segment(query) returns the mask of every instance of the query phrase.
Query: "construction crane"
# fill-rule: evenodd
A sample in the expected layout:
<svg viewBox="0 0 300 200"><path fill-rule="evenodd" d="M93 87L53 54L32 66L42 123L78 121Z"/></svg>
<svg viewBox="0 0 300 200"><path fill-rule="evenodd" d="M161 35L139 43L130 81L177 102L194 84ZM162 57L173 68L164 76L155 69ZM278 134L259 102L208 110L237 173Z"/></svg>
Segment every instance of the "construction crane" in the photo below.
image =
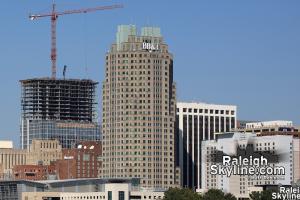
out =
<svg viewBox="0 0 300 200"><path fill-rule="evenodd" d="M123 5L119 4L107 6L102 6L91 8L80 9L63 11L60 12L56 11L56 5L54 2L52 6L52 12L50 13L36 14L30 14L29 16L30 20L34 20L40 18L46 17L50 17L51 21L51 57L52 69L52 78L55 79L56 77L56 62L57 58L56 39L56 22L58 18L58 16L72 14L74 14L92 12L103 10L108 10L120 8L123 8Z"/></svg>

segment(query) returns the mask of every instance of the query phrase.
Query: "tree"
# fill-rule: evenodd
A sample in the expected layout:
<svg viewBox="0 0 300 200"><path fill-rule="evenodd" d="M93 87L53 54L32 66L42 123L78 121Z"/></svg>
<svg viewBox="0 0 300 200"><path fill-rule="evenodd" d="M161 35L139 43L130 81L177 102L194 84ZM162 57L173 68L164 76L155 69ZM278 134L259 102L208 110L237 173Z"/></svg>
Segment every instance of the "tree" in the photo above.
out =
<svg viewBox="0 0 300 200"><path fill-rule="evenodd" d="M225 196L225 200L237 200L237 199L233 194L229 193L225 194L224 198Z"/></svg>
<svg viewBox="0 0 300 200"><path fill-rule="evenodd" d="M253 200L272 200L272 192L274 191L270 190L265 190L261 192L259 192L255 191L251 193L250 194L250 198Z"/></svg>
<svg viewBox="0 0 300 200"><path fill-rule="evenodd" d="M164 196L164 200L202 200L201 196L195 192L190 189L186 188L181 188L183 189L177 188L170 188L170 189L166 191Z"/></svg>
<svg viewBox="0 0 300 200"><path fill-rule="evenodd" d="M261 192L253 191L255 192L250 193L250 195L249 195L252 200L261 200Z"/></svg>
<svg viewBox="0 0 300 200"><path fill-rule="evenodd" d="M211 189L209 190L205 193L204 194L202 198L204 200L236 200L236 197L234 196L230 193L226 193L226 194L220 190L216 189Z"/></svg>
<svg viewBox="0 0 300 200"><path fill-rule="evenodd" d="M177 188L170 188L169 190L165 192L164 200L237 200L235 196L234 196L230 193L226 193L226 194L220 190L215 189L211 189L209 190L201 196L201 195L197 193L190 189L186 188L181 188L183 189Z"/></svg>

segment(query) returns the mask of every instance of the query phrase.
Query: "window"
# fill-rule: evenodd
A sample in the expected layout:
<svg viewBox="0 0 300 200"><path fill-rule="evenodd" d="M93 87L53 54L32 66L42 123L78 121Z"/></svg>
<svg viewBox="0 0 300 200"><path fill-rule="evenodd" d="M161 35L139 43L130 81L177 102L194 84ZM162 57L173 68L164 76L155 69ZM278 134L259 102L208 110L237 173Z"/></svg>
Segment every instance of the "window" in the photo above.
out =
<svg viewBox="0 0 300 200"><path fill-rule="evenodd" d="M108 200L112 200L112 191L108 191Z"/></svg>
<svg viewBox="0 0 300 200"><path fill-rule="evenodd" d="M119 191L119 200L125 200L125 196L124 191Z"/></svg>
<svg viewBox="0 0 300 200"><path fill-rule="evenodd" d="M83 161L90 161L90 155L88 154L83 154Z"/></svg>

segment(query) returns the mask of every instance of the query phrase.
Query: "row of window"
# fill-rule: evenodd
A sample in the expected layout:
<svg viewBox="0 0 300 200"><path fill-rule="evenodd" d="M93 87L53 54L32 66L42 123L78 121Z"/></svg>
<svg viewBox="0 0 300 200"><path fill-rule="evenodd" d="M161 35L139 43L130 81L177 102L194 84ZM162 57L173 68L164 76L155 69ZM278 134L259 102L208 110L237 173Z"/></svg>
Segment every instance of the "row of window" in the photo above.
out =
<svg viewBox="0 0 300 200"><path fill-rule="evenodd" d="M188 108L190 109L184 108L182 110L183 112L194 113L203 113L218 114L235 115L235 111L233 110L223 110L207 109L196 109ZM181 111L180 110L180 108L177 108L177 112Z"/></svg>

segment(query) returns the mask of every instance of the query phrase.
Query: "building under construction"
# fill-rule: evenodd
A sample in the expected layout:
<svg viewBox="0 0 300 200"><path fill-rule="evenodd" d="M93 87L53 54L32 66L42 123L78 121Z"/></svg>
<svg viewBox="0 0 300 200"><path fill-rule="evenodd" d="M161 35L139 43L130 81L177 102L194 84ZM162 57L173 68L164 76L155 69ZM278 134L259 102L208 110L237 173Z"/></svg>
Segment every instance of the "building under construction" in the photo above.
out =
<svg viewBox="0 0 300 200"><path fill-rule="evenodd" d="M96 104L95 97L95 90L97 83L91 80L65 79L67 80L61 79L42 78L40 79L35 79L21 80L22 90L22 99L21 103L22 109L22 118L25 118L47 120L87 121L92 122Z"/></svg>
<svg viewBox="0 0 300 200"><path fill-rule="evenodd" d="M35 79L20 80L22 90L21 99L22 114L21 127L21 145L22 149L26 149L31 143L32 139L58 139L60 142L63 148L69 148L78 140L100 140L100 126L96 123L94 121L96 113L96 86L98 83L91 80L81 79L63 79L41 78L37 78Z"/></svg>

